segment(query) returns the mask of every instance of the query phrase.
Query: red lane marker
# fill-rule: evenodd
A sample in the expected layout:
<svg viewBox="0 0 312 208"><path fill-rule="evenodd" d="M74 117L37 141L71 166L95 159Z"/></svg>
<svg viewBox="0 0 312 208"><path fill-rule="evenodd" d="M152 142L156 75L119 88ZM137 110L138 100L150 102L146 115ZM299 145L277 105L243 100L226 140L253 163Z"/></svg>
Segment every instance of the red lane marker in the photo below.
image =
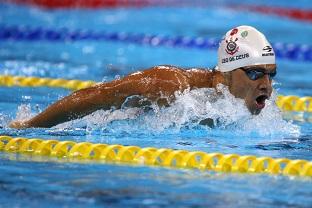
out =
<svg viewBox="0 0 312 208"><path fill-rule="evenodd" d="M7 2L13 2L21 4L29 4L52 9L63 8L101 8L110 7L131 6L147 6L149 2L148 1L148 0L97 0L12 0Z"/></svg>
<svg viewBox="0 0 312 208"><path fill-rule="evenodd" d="M58 8L94 8L117 7L129 7L133 6L137 7L153 5L173 6L205 6L205 4L199 4L182 1L181 1L179 5L179 1L155 0L94 0L7 0L8 2L12 2L24 4L30 4L44 7L53 9ZM229 8L241 10L245 10L267 14L279 15L298 20L307 21L312 21L312 10L308 10L291 8L273 7L265 6L243 5L230 5ZM211 5L211 1L209 5L208 3L206 6Z"/></svg>
<svg viewBox="0 0 312 208"><path fill-rule="evenodd" d="M250 5L246 6L230 6L230 8L253 11L266 14L270 14L282 16L298 20L307 21L312 21L312 10L308 10L291 8L272 7L264 6L257 6Z"/></svg>

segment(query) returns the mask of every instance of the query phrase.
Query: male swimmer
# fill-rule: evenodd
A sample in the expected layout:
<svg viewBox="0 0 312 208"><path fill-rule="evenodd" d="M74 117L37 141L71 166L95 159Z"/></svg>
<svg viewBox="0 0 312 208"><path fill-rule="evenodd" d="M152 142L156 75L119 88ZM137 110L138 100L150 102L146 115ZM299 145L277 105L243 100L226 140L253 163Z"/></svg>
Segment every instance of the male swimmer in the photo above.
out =
<svg viewBox="0 0 312 208"><path fill-rule="evenodd" d="M265 100L269 98L272 92L272 79L276 74L275 55L271 45L263 34L251 26L240 26L227 32L220 43L218 51L218 63L214 70L200 69L185 70L174 66L158 66L139 72L131 74L123 78L109 82L98 84L92 87L76 91L53 104L45 110L29 120L19 121L13 121L9 126L13 128L46 127L51 127L57 124L82 117L100 109L120 108L127 98L132 96L137 95L145 100L156 103L160 106L166 106L175 100L175 92L181 92L198 88L215 88L218 83L228 86L230 93L236 97L244 100L247 107L250 112L255 115L259 114L265 106ZM135 103L137 106L142 100Z"/></svg>

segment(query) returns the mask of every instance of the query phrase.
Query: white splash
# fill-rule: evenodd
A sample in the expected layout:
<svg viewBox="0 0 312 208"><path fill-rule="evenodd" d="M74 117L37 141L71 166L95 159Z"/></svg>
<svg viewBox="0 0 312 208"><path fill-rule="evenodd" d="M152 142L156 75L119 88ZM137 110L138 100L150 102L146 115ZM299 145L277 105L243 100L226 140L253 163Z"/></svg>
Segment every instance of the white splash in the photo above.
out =
<svg viewBox="0 0 312 208"><path fill-rule="evenodd" d="M21 104L18 108L16 115L16 120L25 120L29 119L35 115L31 112L31 105L29 104Z"/></svg>
<svg viewBox="0 0 312 208"><path fill-rule="evenodd" d="M31 105L29 104L22 104L20 105L19 105L17 110L15 118L13 120L20 121L21 121L27 120L31 118L36 114L31 111ZM9 123L12 121L12 118L8 118L10 117L7 115L0 114L0 127L8 127ZM37 109L38 111L38 107L36 105Z"/></svg>
<svg viewBox="0 0 312 208"><path fill-rule="evenodd" d="M0 113L0 128L5 128L8 124L11 119L8 117L10 116Z"/></svg>
<svg viewBox="0 0 312 208"><path fill-rule="evenodd" d="M170 131L179 131L183 128L197 128L202 120L209 118L213 120L216 128L230 131L234 134L238 134L249 135L254 133L261 136L279 135L300 136L300 128L288 121L283 120L281 112L275 104L276 95L274 92L271 99L267 100L265 109L257 116L250 114L242 99L238 99L233 96L225 86L220 85L215 89L202 88L184 92L176 95L176 100L169 107L161 108L156 105L151 105L151 110L147 112L139 108L127 108L123 109L106 111L102 110L97 111L81 119L63 124L58 125L57 128L87 126L88 129L100 128L105 129L113 122L121 122L123 123L112 127L120 128L124 131L134 131L138 129L145 129L154 132L161 132L170 129ZM207 126L205 128L210 131L214 130Z"/></svg>

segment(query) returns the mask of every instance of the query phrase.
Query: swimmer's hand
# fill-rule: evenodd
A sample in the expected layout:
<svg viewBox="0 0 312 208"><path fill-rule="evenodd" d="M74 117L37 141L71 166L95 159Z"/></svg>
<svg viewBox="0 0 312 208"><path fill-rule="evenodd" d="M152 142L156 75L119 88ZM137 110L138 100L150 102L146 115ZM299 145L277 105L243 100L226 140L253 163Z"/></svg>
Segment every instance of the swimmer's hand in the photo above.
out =
<svg viewBox="0 0 312 208"><path fill-rule="evenodd" d="M12 121L9 125L10 128L21 129L28 128L29 126L27 121L20 121L14 120L16 121Z"/></svg>

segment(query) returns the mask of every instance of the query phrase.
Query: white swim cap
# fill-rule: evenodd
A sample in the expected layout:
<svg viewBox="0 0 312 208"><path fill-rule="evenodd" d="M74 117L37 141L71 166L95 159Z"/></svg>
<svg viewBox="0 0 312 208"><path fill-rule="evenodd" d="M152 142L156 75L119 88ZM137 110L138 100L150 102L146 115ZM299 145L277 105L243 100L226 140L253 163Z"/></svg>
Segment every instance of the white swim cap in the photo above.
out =
<svg viewBox="0 0 312 208"><path fill-rule="evenodd" d="M228 31L221 41L219 45L218 54L218 64L216 70L223 72L228 72L238 68L252 65L269 64L275 64L275 56L274 51L271 45L263 34L256 29L250 26L239 26Z"/></svg>

